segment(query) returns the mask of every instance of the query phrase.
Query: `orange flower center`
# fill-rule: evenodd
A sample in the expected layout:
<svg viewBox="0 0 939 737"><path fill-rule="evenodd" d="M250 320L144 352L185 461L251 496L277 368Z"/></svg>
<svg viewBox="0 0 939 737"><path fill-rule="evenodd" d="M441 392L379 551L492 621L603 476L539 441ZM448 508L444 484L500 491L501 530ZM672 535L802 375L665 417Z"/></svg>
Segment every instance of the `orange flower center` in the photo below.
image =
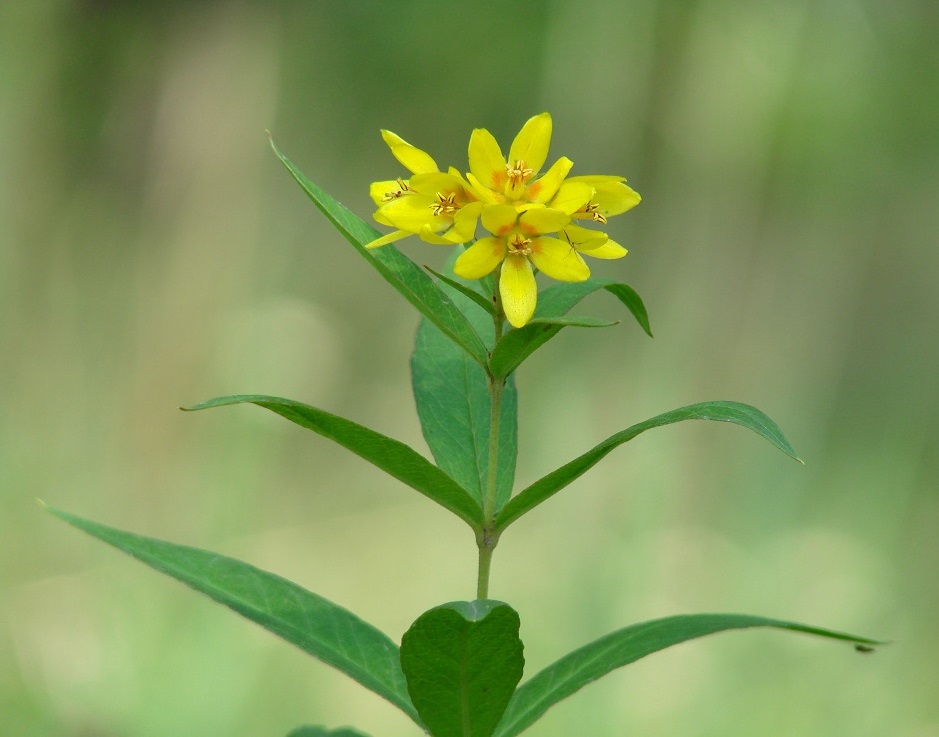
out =
<svg viewBox="0 0 939 737"><path fill-rule="evenodd" d="M532 253L531 245L533 241L520 233L515 233L508 242L509 255L524 256L530 256Z"/></svg>

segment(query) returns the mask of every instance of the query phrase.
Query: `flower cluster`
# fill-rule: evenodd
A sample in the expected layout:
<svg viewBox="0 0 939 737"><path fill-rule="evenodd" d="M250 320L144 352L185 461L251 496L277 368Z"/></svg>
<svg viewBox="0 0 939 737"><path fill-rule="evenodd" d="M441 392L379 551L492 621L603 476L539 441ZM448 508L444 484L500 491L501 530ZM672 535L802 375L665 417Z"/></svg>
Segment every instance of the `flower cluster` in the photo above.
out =
<svg viewBox="0 0 939 737"><path fill-rule="evenodd" d="M556 280L574 282L589 279L590 271L581 254L603 259L623 258L628 252L605 233L578 225L574 221L590 220L604 225L609 217L624 213L640 202L639 194L626 185L623 177L598 175L568 177L574 162L562 156L541 174L547 158L552 129L551 115L545 112L528 120L514 140L507 159L492 134L484 129L474 129L468 147L469 171L465 176L453 167L441 172L433 158L388 130L381 133L395 158L411 173L411 177L373 183L369 191L377 207L374 219L396 230L367 244L369 248L379 247L413 234L432 244L457 245L473 241L479 223L489 233L469 246L458 258L453 269L459 277L479 279L499 268L499 293L505 316L514 327L524 326L533 316L537 298L535 269Z"/></svg>

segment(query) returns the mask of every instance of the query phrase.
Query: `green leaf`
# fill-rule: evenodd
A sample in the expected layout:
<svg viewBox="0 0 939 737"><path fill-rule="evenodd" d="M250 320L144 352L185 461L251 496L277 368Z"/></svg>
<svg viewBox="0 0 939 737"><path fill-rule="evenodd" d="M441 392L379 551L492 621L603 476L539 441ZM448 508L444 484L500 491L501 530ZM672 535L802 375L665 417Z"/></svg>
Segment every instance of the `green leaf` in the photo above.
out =
<svg viewBox="0 0 939 737"><path fill-rule="evenodd" d="M522 675L524 663L522 641L518 638L519 616L509 605L491 600L478 600L471 602L455 602L432 609L420 616L402 638L401 660L411 699L433 737L489 737L502 716Z"/></svg>
<svg viewBox="0 0 939 737"><path fill-rule="evenodd" d="M614 295L631 313L645 332L652 337L648 314L640 296L629 286L610 279L593 277L583 282L554 284L539 294L535 318L548 318L559 317L565 314L586 296L602 288Z"/></svg>
<svg viewBox="0 0 939 737"><path fill-rule="evenodd" d="M318 726L304 726L293 729L286 737L368 737L365 734L354 729L347 727L330 730L324 727Z"/></svg>
<svg viewBox="0 0 939 737"><path fill-rule="evenodd" d="M778 426L765 414L753 406L729 401L713 401L695 404L667 412L632 426L610 437L587 452L537 481L508 502L496 518L496 530L501 530L542 502L565 487L588 470L615 448L649 429L686 420L705 420L730 422L752 430L794 459L801 462Z"/></svg>
<svg viewBox="0 0 939 737"><path fill-rule="evenodd" d="M231 609L320 660L336 668L395 705L422 726L416 711L409 698L396 644L381 632L345 609L282 578L237 560L206 551L137 535L112 528L51 508L47 509L57 517L130 555L151 567L180 581Z"/></svg>
<svg viewBox="0 0 939 737"><path fill-rule="evenodd" d="M468 490L481 504L488 479L490 424L490 397L486 373L431 324L423 319L418 330L411 362L413 392L424 437L439 467ZM518 400L514 377L509 377L503 390L499 431L499 446L495 510L499 509L511 496L516 465ZM476 307L472 300L454 291L450 296L488 344L494 341L494 329L491 317ZM461 285L464 289L485 288L477 282L467 282Z"/></svg>
<svg viewBox="0 0 939 737"><path fill-rule="evenodd" d="M467 352L475 361L484 366L488 358L487 353L482 341L462 314L421 268L390 244L371 250L364 246L379 236L378 232L312 182L280 152L271 140L273 150L291 175L321 211L366 260L396 289L429 320Z"/></svg>
<svg viewBox="0 0 939 737"><path fill-rule="evenodd" d="M582 327L608 327L619 323L589 317L559 317L555 318L534 318L521 328L514 329L505 334L496 345L489 363L490 369L495 376L505 377L514 372L521 363L539 347L556 335L560 330L567 326Z"/></svg>
<svg viewBox="0 0 939 737"><path fill-rule="evenodd" d="M237 404L250 403L263 407L340 444L457 515L475 529L482 524L482 509L471 494L440 469L407 445L346 419L296 401L263 395L233 395L214 399L183 409L190 411Z"/></svg>
<svg viewBox="0 0 939 737"><path fill-rule="evenodd" d="M469 286L436 271L430 267L425 265L425 269L442 281L468 298L487 312L494 317L497 315L497 310L493 301L487 298Z"/></svg>
<svg viewBox="0 0 939 737"><path fill-rule="evenodd" d="M616 669L655 652L686 641L726 630L760 627L768 627L816 635L868 646L881 644L865 638L790 622L745 615L725 614L700 614L675 616L634 625L621 629L567 655L526 681L515 693L495 733L495 737L514 737L538 719L552 706L589 683Z"/></svg>

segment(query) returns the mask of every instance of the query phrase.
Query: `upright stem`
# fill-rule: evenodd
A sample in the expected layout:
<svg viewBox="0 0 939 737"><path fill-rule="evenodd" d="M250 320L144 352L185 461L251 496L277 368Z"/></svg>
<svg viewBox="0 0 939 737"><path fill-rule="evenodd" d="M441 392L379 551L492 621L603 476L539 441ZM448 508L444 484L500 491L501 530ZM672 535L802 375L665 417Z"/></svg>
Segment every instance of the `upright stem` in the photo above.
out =
<svg viewBox="0 0 939 737"><path fill-rule="evenodd" d="M494 534L495 504L498 480L499 440L502 396L505 382L503 378L493 376L490 371L487 376L490 398L490 424L487 483L483 500L483 510L484 524L477 540L479 551L477 589L477 599L488 599L488 587L492 555L499 538ZM493 318L496 343L502 337L504 319L497 282L494 299L498 313Z"/></svg>

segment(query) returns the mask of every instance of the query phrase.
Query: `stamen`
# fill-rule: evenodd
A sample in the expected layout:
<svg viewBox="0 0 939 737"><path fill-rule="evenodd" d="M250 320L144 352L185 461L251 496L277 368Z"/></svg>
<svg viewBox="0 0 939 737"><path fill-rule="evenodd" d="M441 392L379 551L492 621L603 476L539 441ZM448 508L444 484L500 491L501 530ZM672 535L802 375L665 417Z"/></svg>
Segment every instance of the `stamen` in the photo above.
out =
<svg viewBox="0 0 939 737"><path fill-rule="evenodd" d="M516 233L508 243L510 255L529 256L533 253L531 247L532 240L524 237L521 233Z"/></svg>
<svg viewBox="0 0 939 737"><path fill-rule="evenodd" d="M516 160L513 165L506 164L507 175L509 184L514 187L522 184L535 174L535 171L527 166L524 160Z"/></svg>
<svg viewBox="0 0 939 737"><path fill-rule="evenodd" d="M437 202L431 205L431 208L434 216L451 216L460 209L460 205L456 201L456 193L451 193L447 195L437 191L436 196Z"/></svg>
<svg viewBox="0 0 939 737"><path fill-rule="evenodd" d="M584 209L584 213L592 216L593 221L605 224L608 222L606 218L599 210L599 204L592 202L588 202Z"/></svg>
<svg viewBox="0 0 939 737"><path fill-rule="evenodd" d="M396 181L398 186L398 190L387 192L383 195L382 200L386 202L411 193L408 183L399 177Z"/></svg>

